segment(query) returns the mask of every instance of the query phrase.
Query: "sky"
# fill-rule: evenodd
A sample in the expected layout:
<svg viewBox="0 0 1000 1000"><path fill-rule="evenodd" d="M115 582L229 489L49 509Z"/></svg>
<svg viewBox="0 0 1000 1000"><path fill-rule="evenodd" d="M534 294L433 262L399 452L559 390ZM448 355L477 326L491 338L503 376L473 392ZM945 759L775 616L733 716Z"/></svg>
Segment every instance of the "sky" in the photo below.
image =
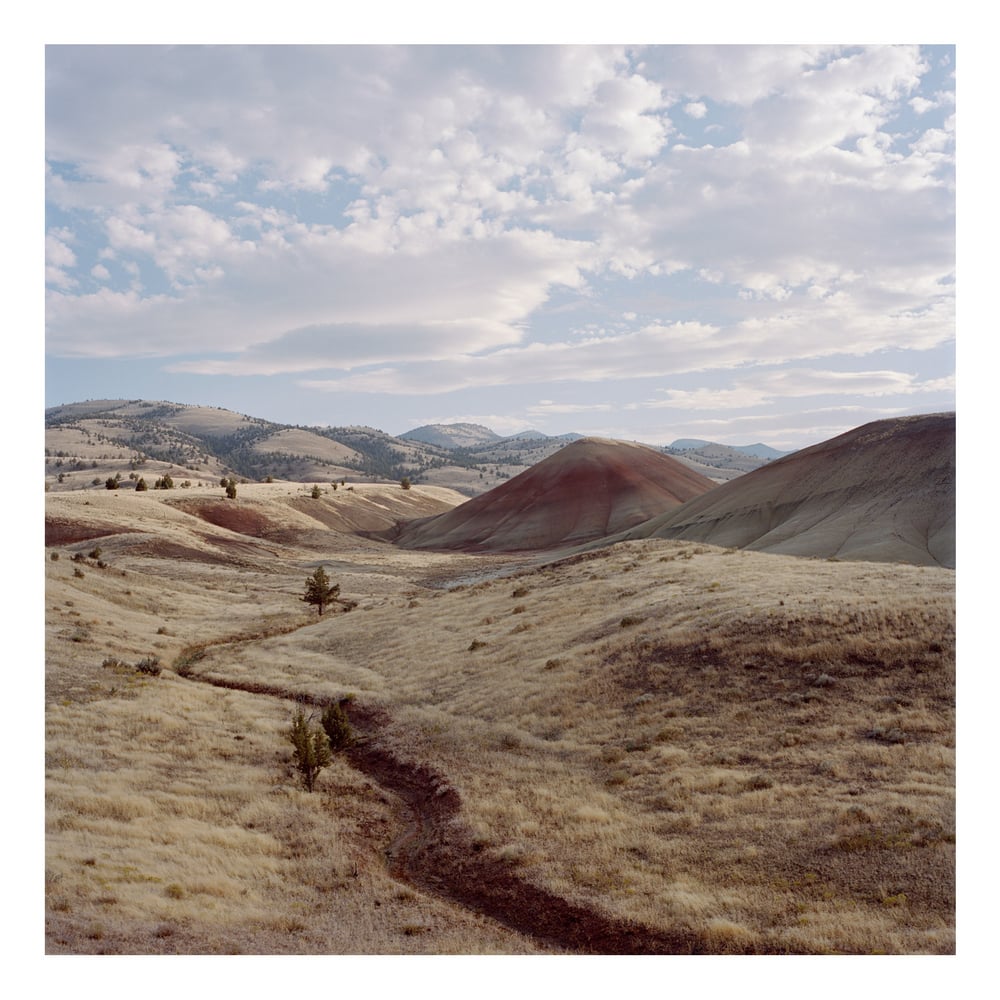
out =
<svg viewBox="0 0 1000 1000"><path fill-rule="evenodd" d="M45 50L45 405L95 398L148 398L222 407L285 423L316 425L368 424L396 435L424 423L473 421L507 435L531 428L550 434L573 432L665 444L680 437L796 449L881 417L955 409L955 47L951 45L102 45L53 44Z"/></svg>

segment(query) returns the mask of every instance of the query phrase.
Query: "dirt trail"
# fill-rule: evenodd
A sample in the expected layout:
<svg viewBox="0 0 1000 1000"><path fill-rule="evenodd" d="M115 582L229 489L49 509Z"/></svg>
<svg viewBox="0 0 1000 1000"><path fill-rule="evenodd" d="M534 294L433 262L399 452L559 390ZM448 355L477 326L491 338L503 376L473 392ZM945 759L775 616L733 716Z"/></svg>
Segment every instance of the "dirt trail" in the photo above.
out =
<svg viewBox="0 0 1000 1000"><path fill-rule="evenodd" d="M461 798L446 778L427 765L403 760L379 738L391 720L384 709L345 700L344 706L357 737L346 753L352 765L402 801L410 817L404 829L384 851L393 877L484 915L547 946L572 952L607 955L628 954L681 954L718 953L719 949L694 930L667 932L606 915L570 901L524 880L509 864L483 854L461 819ZM227 688L323 706L329 701L273 686L184 673L189 679ZM743 950L755 953L772 953L785 951L759 942Z"/></svg>
<svg viewBox="0 0 1000 1000"><path fill-rule="evenodd" d="M705 950L697 935L681 932L666 934L637 924L620 921L568 901L523 880L508 864L481 854L459 816L462 800L444 777L425 765L403 762L373 737L386 721L379 711L352 704L348 709L352 723L363 735L349 752L351 763L383 787L401 797L414 816L406 830L390 846L387 853L393 875L491 918L540 942L574 952L601 954L661 954L694 953Z"/></svg>

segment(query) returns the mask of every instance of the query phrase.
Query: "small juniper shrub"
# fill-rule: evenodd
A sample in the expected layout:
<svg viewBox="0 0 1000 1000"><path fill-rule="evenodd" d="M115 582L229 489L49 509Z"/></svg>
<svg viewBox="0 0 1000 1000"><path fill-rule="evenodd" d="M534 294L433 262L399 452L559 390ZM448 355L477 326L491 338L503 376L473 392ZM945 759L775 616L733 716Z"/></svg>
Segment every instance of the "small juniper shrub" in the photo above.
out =
<svg viewBox="0 0 1000 1000"><path fill-rule="evenodd" d="M321 717L321 724L328 738L331 750L336 752L347 748L354 742L353 730L344 708L338 703L334 703L327 706L324 710Z"/></svg>
<svg viewBox="0 0 1000 1000"><path fill-rule="evenodd" d="M312 792L319 772L332 763L332 755L327 735L323 729L314 725L299 707L294 714L291 727L287 732L287 737L293 746L293 759L295 768L299 771L304 786L308 792Z"/></svg>

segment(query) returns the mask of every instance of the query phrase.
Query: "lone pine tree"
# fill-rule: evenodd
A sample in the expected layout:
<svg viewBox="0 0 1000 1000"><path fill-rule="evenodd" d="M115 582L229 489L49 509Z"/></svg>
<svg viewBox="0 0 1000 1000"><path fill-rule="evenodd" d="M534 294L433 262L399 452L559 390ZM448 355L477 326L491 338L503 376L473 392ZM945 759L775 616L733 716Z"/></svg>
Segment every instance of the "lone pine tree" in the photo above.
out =
<svg viewBox="0 0 1000 1000"><path fill-rule="evenodd" d="M302 599L306 603L316 605L318 609L318 615L322 615L324 606L338 598L340 588L339 584L331 585L329 578L321 565L314 572L306 581L306 589Z"/></svg>

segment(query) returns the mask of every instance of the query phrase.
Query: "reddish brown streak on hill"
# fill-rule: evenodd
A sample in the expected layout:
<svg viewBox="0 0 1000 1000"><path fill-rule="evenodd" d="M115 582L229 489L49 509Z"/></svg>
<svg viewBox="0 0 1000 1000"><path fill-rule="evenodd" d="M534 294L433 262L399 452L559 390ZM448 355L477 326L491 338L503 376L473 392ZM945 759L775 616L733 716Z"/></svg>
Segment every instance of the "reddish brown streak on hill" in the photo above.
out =
<svg viewBox="0 0 1000 1000"><path fill-rule="evenodd" d="M68 545L113 535L134 533L135 529L124 528L118 525L100 522L83 523L79 521L49 517L45 517L45 547L61 545Z"/></svg>
<svg viewBox="0 0 1000 1000"><path fill-rule="evenodd" d="M646 446L588 437L572 443L506 483L447 512L399 525L394 538L401 547L493 552L539 550L580 543L629 528L712 489L715 483L674 459Z"/></svg>

